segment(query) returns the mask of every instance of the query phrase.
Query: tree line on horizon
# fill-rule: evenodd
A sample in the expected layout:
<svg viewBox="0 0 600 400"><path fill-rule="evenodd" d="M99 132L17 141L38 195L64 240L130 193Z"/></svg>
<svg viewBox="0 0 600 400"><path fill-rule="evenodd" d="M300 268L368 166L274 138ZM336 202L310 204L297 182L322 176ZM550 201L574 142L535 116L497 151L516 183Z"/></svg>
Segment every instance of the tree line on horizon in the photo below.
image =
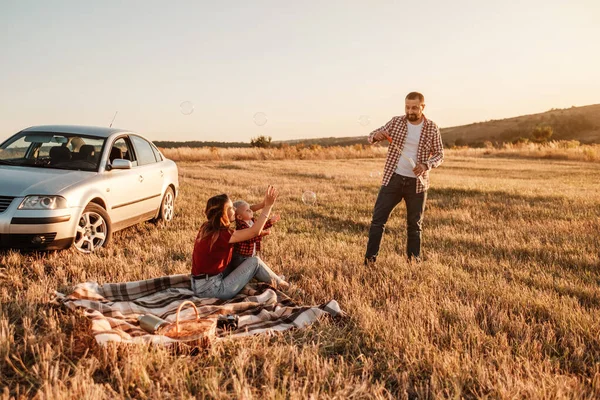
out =
<svg viewBox="0 0 600 400"><path fill-rule="evenodd" d="M345 146L353 146L357 144L366 144L366 136L338 138L331 137L329 138L322 138L298 140L280 141L273 141L271 136L260 135L260 136L251 138L250 142L227 142L205 141L152 141L156 146L162 148L199 148L203 147L226 148L283 148L291 146L318 146L322 147Z"/></svg>
<svg viewBox="0 0 600 400"><path fill-rule="evenodd" d="M475 148L488 147L492 144L499 145L506 143L543 143L553 140L573 140L585 143L600 143L600 124L596 120L600 121L600 117L594 108L591 113L586 114L576 109L559 110L553 109L545 113L502 120L493 120L471 124L459 127L441 129L442 137L445 147L471 147ZM311 147L322 147L366 145L366 136L350 137L334 137L280 141L273 141L271 136L252 137L249 142L186 141L154 141L155 146L163 148L198 148L202 147L221 148L282 148L290 146ZM593 121L590 117L595 117Z"/></svg>

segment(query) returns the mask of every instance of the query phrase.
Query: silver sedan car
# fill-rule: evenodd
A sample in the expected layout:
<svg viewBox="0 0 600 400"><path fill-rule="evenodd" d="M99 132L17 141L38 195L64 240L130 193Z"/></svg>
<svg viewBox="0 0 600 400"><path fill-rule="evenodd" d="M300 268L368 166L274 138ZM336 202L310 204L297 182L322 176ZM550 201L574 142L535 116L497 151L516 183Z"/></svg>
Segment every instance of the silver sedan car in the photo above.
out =
<svg viewBox="0 0 600 400"><path fill-rule="evenodd" d="M173 161L166 159L152 143L139 134L124 130L111 128L76 126L38 126L25 129L0 144L0 246L16 248L60 249L72 246L86 254L109 244L113 232L146 220L162 220L168 222L173 218L175 201L179 188L177 166Z"/></svg>

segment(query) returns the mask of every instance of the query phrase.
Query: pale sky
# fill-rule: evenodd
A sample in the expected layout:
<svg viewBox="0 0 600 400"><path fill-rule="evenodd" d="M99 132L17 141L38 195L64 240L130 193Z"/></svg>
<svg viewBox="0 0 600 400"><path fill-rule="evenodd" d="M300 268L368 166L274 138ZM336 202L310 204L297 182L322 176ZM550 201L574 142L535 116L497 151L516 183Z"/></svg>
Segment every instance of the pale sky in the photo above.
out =
<svg viewBox="0 0 600 400"><path fill-rule="evenodd" d="M118 110L113 126L138 131L153 140L249 141L253 136L270 135L274 140L365 135L403 112L404 96L415 89L426 97L426 115L443 127L546 111L551 109L600 103L600 0L586 0L326 1L95 1L40 1L0 0L0 141L26 127L43 124L74 124L107 126ZM194 112L184 116L179 105L186 100L194 103ZM252 118L259 111L268 117L266 125L258 126ZM359 116L369 115L370 125L359 125Z"/></svg>

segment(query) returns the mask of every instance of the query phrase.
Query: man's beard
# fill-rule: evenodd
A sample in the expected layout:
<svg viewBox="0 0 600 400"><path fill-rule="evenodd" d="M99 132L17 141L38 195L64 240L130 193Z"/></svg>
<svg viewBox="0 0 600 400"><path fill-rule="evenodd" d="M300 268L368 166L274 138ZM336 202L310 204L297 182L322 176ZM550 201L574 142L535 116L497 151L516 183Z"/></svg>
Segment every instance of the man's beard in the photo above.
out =
<svg viewBox="0 0 600 400"><path fill-rule="evenodd" d="M411 121L417 121L420 117L416 114L411 114L407 113L406 115L408 120Z"/></svg>

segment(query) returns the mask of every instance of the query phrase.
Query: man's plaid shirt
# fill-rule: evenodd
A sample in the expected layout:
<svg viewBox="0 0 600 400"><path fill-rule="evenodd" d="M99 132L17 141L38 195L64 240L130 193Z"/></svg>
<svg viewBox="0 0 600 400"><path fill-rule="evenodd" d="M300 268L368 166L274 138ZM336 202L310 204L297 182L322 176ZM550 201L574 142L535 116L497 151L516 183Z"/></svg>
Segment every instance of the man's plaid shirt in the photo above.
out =
<svg viewBox="0 0 600 400"><path fill-rule="evenodd" d="M429 120L423 114L423 125L418 146L416 164L421 163L426 165L428 170L421 175L423 183L417 178L417 183L416 192L419 193L426 191L429 187L429 170L438 167L443 161L444 154L440 131L438 127L433 121ZM377 129L370 134L368 138L369 143L375 143L374 136L377 133L384 130L388 132L392 140L388 150L382 181L382 186L387 186L391 178L397 167L398 161L403 149L408 132L406 116L395 116L387 124Z"/></svg>
<svg viewBox="0 0 600 400"><path fill-rule="evenodd" d="M255 246L256 243L256 253L260 252L262 236L260 235L246 241L234 243L234 253L238 254L244 257L252 257L254 252ZM236 220L236 230L246 229L250 227L247 222L237 219ZM272 222L268 219L263 228L263 230L268 229L273 226ZM252 218L253 223L256 221Z"/></svg>

